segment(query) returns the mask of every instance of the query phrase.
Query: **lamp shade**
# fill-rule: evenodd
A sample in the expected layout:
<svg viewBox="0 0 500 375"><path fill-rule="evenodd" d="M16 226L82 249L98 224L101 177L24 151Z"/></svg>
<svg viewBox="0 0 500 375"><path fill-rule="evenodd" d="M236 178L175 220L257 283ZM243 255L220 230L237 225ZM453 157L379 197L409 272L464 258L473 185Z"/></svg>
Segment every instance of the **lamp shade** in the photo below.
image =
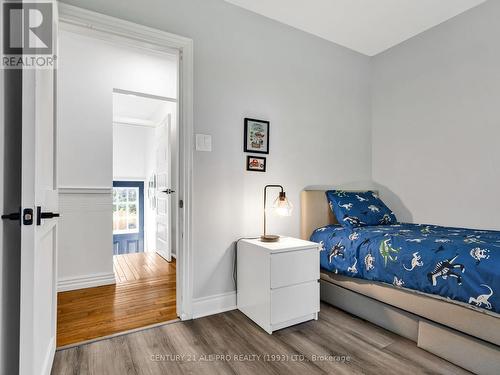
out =
<svg viewBox="0 0 500 375"><path fill-rule="evenodd" d="M281 192L274 202L272 208L273 206L273 210L277 215L282 216L291 216L293 208L293 206L289 201L286 196L285 192Z"/></svg>
<svg viewBox="0 0 500 375"><path fill-rule="evenodd" d="M266 185L264 188L264 215L263 226L264 230L263 235L259 238L264 242L276 242L280 240L280 236L267 234L266 229L267 205L267 188L278 188L281 190L277 198L271 207L271 210L275 213L280 216L290 216L292 212L292 204L288 200L282 185Z"/></svg>

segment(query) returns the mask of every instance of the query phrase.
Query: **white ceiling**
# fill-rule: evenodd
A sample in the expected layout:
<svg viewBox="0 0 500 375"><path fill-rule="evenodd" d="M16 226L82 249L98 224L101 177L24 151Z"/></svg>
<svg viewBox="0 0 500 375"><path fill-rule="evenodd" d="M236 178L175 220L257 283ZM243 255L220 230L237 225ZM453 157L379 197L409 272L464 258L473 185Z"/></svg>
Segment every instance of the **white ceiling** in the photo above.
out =
<svg viewBox="0 0 500 375"><path fill-rule="evenodd" d="M291 26L310 33L369 56L373 56L486 1L487 0L225 0L231 3Z"/></svg>
<svg viewBox="0 0 500 375"><path fill-rule="evenodd" d="M154 127L160 124L175 107L175 103L163 100L135 95L119 93L113 92L113 122L116 124L124 124L141 126Z"/></svg>

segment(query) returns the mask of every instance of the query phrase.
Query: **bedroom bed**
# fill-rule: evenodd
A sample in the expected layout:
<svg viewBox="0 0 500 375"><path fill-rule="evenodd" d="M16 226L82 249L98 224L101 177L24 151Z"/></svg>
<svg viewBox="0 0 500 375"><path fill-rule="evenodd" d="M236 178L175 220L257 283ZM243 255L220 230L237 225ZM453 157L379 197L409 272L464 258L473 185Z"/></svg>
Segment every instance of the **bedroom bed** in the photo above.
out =
<svg viewBox="0 0 500 375"><path fill-rule="evenodd" d="M321 299L331 304L416 342L418 346L476 373L500 374L500 287L500 233L423 225L391 223L381 221L382 225L353 227L341 226L331 209L324 190L308 190L301 193L301 237L322 244L321 261Z"/></svg>

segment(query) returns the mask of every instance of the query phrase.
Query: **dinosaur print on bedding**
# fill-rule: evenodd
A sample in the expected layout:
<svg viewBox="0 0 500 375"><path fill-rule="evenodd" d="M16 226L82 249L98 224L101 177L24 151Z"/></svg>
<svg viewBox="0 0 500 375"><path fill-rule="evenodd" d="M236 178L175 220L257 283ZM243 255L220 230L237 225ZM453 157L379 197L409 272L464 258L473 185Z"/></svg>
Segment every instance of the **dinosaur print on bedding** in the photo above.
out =
<svg viewBox="0 0 500 375"><path fill-rule="evenodd" d="M433 286L437 286L437 279L441 278L445 281L448 277L452 277L456 279L458 284L461 285L462 283L462 279L460 273L461 270L462 274L465 270L464 265L460 264L456 264L454 263L458 256L457 254L454 258L441 261L438 262L435 267L434 270L427 275L430 282L431 281Z"/></svg>
<svg viewBox="0 0 500 375"><path fill-rule="evenodd" d="M491 309L492 307L491 303L489 302L489 298L494 294L493 290L487 285L485 284L481 284L481 286L486 287L489 291L489 293L484 294L480 295L476 298L472 297L470 297L469 302L470 304L474 304L479 307L480 307L484 304L486 309Z"/></svg>
<svg viewBox="0 0 500 375"><path fill-rule="evenodd" d="M381 254L384 260L384 266L387 266L388 259L392 262L396 262L397 260L397 255L401 249L396 249L391 246L390 239L388 238L383 240L382 240L379 247L380 254Z"/></svg>
<svg viewBox="0 0 500 375"><path fill-rule="evenodd" d="M342 241L340 241L332 247L329 256L329 261L331 262L333 258L338 257L344 258L344 254L345 246L342 245Z"/></svg>
<svg viewBox="0 0 500 375"><path fill-rule="evenodd" d="M403 268L408 271L412 271L417 267L421 267L423 266L423 262L421 261L421 257L418 252L416 252L412 254L413 257L411 261L411 265L410 268L408 268L404 265L403 264Z"/></svg>
<svg viewBox="0 0 500 375"><path fill-rule="evenodd" d="M348 228L338 225L331 225L317 229L311 236L312 241L320 243L324 250L320 254L321 267L326 270L347 276L380 282L439 296L466 304L472 307L500 313L500 232L457 228L452 228L429 225L399 223L390 225L379 225Z"/></svg>

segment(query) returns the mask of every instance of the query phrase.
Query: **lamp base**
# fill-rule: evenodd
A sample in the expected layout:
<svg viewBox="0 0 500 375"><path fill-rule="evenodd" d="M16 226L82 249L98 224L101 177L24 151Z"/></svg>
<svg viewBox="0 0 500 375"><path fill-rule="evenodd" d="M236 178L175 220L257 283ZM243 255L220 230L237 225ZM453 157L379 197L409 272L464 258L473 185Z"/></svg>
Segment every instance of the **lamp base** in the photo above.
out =
<svg viewBox="0 0 500 375"><path fill-rule="evenodd" d="M276 235L264 235L260 237L260 240L263 242L278 242L280 238L280 236Z"/></svg>

